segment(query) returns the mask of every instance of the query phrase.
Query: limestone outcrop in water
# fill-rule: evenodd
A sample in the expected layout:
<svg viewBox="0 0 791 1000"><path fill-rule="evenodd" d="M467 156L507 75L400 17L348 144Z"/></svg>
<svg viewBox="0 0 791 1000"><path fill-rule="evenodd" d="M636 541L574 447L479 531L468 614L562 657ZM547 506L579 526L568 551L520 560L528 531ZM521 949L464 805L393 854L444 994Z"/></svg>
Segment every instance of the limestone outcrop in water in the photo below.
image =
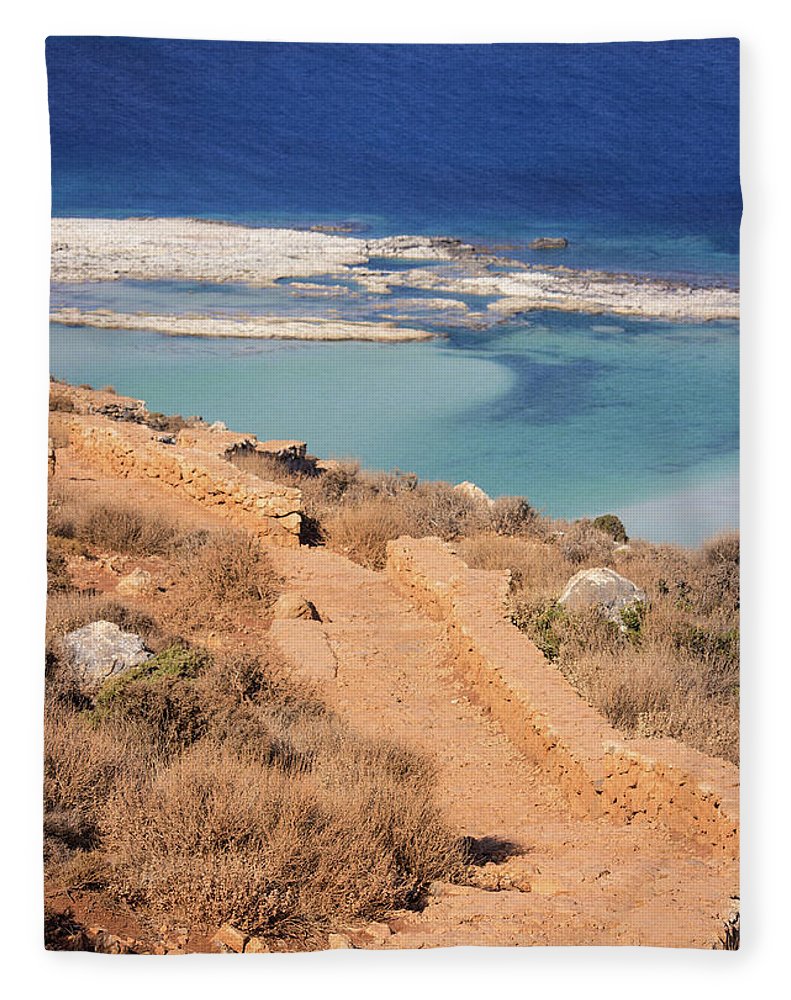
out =
<svg viewBox="0 0 791 1000"><path fill-rule="evenodd" d="M674 321L734 320L739 316L738 290L727 287L698 287L682 282L554 266L536 266L479 252L473 246L448 237L396 236L372 240L313 231L254 228L189 219L71 219L52 220L52 280L61 284L121 280L235 283L272 288L282 279L328 276L352 281L368 295L388 295L395 289L431 292L428 308L458 311L461 325L492 325L523 312L542 310L658 318ZM136 329L183 335L251 337L322 340L428 340L436 333L400 325L400 321L416 318L404 309L414 309L415 298L393 297L387 323L341 319L336 316L152 315L81 309L55 309L50 317L56 322L116 329ZM333 296L351 294L343 285L308 282L302 291ZM464 316L464 296L490 299L482 314ZM415 267L370 268L371 260L415 260ZM541 238L541 250L560 244L561 238Z"/></svg>

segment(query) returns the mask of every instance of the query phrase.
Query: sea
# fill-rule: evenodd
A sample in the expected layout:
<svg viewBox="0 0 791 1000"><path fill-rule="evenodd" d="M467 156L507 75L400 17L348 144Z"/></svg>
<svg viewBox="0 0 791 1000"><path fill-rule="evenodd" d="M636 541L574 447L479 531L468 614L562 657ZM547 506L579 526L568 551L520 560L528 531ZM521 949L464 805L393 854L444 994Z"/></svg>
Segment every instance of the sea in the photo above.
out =
<svg viewBox="0 0 791 1000"><path fill-rule="evenodd" d="M54 215L98 217L185 216L260 226L341 226L356 235L420 234L453 236L522 260L738 287L739 276L739 51L736 39L573 45L329 45L60 36L47 39ZM539 312L478 331L433 319L440 341L394 344L226 341L51 325L51 374L77 383L110 384L161 411L200 415L267 438L299 438L324 457L354 457L370 468L399 468L428 478L475 482L492 495L524 495L549 516L572 518L616 511L632 535L691 546L738 524L739 336L738 323L672 323L620 317ZM154 312L319 310L323 304L246 286L121 281L97 285L53 287L53 304ZM530 251L527 244L538 236L566 236L566 251Z"/></svg>

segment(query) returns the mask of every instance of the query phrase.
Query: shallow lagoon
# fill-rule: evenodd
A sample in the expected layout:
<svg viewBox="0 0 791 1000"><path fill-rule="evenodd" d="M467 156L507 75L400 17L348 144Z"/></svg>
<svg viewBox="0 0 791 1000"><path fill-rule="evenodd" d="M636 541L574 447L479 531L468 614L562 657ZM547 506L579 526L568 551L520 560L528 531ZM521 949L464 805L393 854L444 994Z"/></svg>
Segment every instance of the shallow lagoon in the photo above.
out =
<svg viewBox="0 0 791 1000"><path fill-rule="evenodd" d="M572 517L614 510L625 512L628 527L649 538L693 544L736 521L738 425L738 336L736 324L673 324L605 317L541 313L481 332L447 329L447 340L416 344L393 344L227 341L51 326L51 371L56 377L97 386L112 383L119 392L146 399L152 409L224 420L231 428L255 432L260 438L293 437L307 440L314 454L358 458L368 467L399 468L450 481L472 480L494 495L521 494L551 515Z"/></svg>

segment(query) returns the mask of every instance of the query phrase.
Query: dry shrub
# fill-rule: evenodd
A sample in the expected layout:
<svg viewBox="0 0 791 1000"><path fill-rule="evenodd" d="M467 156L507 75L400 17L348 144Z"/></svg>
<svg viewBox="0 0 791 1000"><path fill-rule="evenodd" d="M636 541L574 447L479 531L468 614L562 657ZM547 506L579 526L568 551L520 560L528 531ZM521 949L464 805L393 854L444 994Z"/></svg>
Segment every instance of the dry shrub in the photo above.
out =
<svg viewBox="0 0 791 1000"><path fill-rule="evenodd" d="M416 537L435 536L448 541L484 528L488 520L488 507L444 482L426 482L418 485L413 491L400 495L399 500L407 517L412 523L412 529L409 533Z"/></svg>
<svg viewBox="0 0 791 1000"><path fill-rule="evenodd" d="M50 386L49 403L49 410L56 412L75 412L75 405L73 400L67 391L54 385Z"/></svg>
<svg viewBox="0 0 791 1000"><path fill-rule="evenodd" d="M72 590L73 584L68 569L67 559L64 553L58 549L57 545L53 545L48 542L46 554L47 580L47 594Z"/></svg>
<svg viewBox="0 0 791 1000"><path fill-rule="evenodd" d="M63 951L94 952L95 948L84 926L76 921L72 910L68 909L64 912L55 911L45 904L44 941L46 950Z"/></svg>
<svg viewBox="0 0 791 1000"><path fill-rule="evenodd" d="M332 512L321 517L322 534L329 546L361 564L376 569L382 568L386 560L386 543L403 535L418 537L435 536L448 541L456 539L468 532L481 529L487 523L488 509L443 482L419 484L392 492L373 492L367 488L366 499L339 504Z"/></svg>
<svg viewBox="0 0 791 1000"><path fill-rule="evenodd" d="M320 472L319 476L313 477L302 483L303 495L319 510L337 504L355 488L362 494L368 492L361 480L360 463L354 460L336 460L327 468Z"/></svg>
<svg viewBox="0 0 791 1000"><path fill-rule="evenodd" d="M49 700L45 710L44 739L45 753L44 786L45 835L65 842L69 847L90 848L96 845L99 816L119 777L144 770L148 752L143 744L119 730L107 728L97 730L86 716Z"/></svg>
<svg viewBox="0 0 791 1000"><path fill-rule="evenodd" d="M703 546L699 555L699 561L702 565L702 577L699 604L702 610L710 613L716 610L737 611L740 605L740 535L734 532L718 536Z"/></svg>
<svg viewBox="0 0 791 1000"><path fill-rule="evenodd" d="M47 510L47 535L63 538L74 539L76 531L75 526L80 513L77 503L61 485L50 482Z"/></svg>
<svg viewBox="0 0 791 1000"><path fill-rule="evenodd" d="M657 638L637 646L622 644L613 649L588 650L575 656L560 655L559 665L563 673L591 704L604 714L613 725L623 730L645 736L668 736L677 738L701 751L738 763L739 750L738 675L716 668L712 677L711 663L685 654L667 642Z"/></svg>
<svg viewBox="0 0 791 1000"><path fill-rule="evenodd" d="M228 461L234 465L242 471L249 473L265 481L279 483L288 482L297 478L292 473L287 462L274 455L258 451L240 450L227 455Z"/></svg>
<svg viewBox="0 0 791 1000"><path fill-rule="evenodd" d="M589 519L582 519L575 522L559 539L559 549L564 558L572 565L579 568L584 565L591 566L611 566L613 561L613 540L610 535L595 527Z"/></svg>
<svg viewBox="0 0 791 1000"><path fill-rule="evenodd" d="M177 917L206 927L228 921L251 933L308 937L350 919L379 917L392 908L413 905L433 879L450 877L464 864L463 845L445 828L433 799L434 769L424 758L389 743L357 736L310 692L291 683L276 654L266 647L251 661L238 656L211 662L189 650L169 650L107 686L93 712L74 713L50 702L47 711L47 818L49 843L67 843L70 851L51 862L62 884L109 888L148 918ZM177 704L189 706L189 725L176 733L172 727L185 718Z"/></svg>
<svg viewBox="0 0 791 1000"><path fill-rule="evenodd" d="M538 513L524 497L501 497L493 502L490 512L491 529L498 535L513 536L524 534L539 529L540 523Z"/></svg>
<svg viewBox="0 0 791 1000"><path fill-rule="evenodd" d="M201 697L202 692L193 682L211 663L207 654L182 644L175 644L164 649L144 663L105 683L95 700L94 719L101 722L108 721L138 733L140 738L164 757L193 744L207 733L209 726L209 715Z"/></svg>
<svg viewBox="0 0 791 1000"><path fill-rule="evenodd" d="M102 504L91 509L77 527L77 535L86 542L103 550L121 553L152 555L166 554L172 549L178 537L177 529L159 515L148 514L133 506L120 504Z"/></svg>
<svg viewBox="0 0 791 1000"><path fill-rule="evenodd" d="M194 538L194 543L183 546L179 554L179 563L187 591L182 600L188 606L220 609L229 605L247 605L260 602L268 607L279 593L279 580L272 567L269 557L257 539L249 532L225 529Z"/></svg>
<svg viewBox="0 0 791 1000"><path fill-rule="evenodd" d="M410 532L411 524L402 507L391 501L370 500L353 506L344 506L322 521L322 530L328 545L362 565L377 569L383 568L386 560L386 542Z"/></svg>
<svg viewBox="0 0 791 1000"><path fill-rule="evenodd" d="M206 741L155 771L147 781L120 786L108 804L104 829L107 846L116 859L115 888L130 901L158 913L177 914L188 920L211 925L227 921L251 933L305 934L353 917L376 917L392 907L411 903L431 879L447 874L459 860L457 844L443 827L428 794L404 781L363 769L358 780L349 780L348 770L329 783L319 771L286 772Z"/></svg>
<svg viewBox="0 0 791 1000"><path fill-rule="evenodd" d="M456 543L456 549L463 560L472 568L490 570L510 570L514 594L521 599L557 598L574 570L553 544L533 538L509 537L483 534L463 539Z"/></svg>
<svg viewBox="0 0 791 1000"><path fill-rule="evenodd" d="M147 426L156 431L170 433L175 433L189 426L189 421L184 418L180 415L169 415L158 412L147 412L143 421Z"/></svg>

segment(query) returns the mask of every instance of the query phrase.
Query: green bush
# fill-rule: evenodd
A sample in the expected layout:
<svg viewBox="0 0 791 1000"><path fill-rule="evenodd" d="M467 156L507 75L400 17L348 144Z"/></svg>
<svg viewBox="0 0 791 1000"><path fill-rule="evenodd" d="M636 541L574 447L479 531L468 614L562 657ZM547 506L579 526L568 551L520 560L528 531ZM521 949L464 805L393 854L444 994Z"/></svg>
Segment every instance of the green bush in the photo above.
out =
<svg viewBox="0 0 791 1000"><path fill-rule="evenodd" d="M93 715L94 722L100 724L110 720L131 725L146 732L152 745L162 752L166 753L191 745L207 733L209 722L194 681L211 661L206 653L175 645L169 647L139 666L105 683L96 699Z"/></svg>
<svg viewBox="0 0 791 1000"><path fill-rule="evenodd" d="M628 638L634 642L639 641L645 620L647 609L644 602L634 602L621 610L620 614L620 618Z"/></svg>
<svg viewBox="0 0 791 1000"><path fill-rule="evenodd" d="M595 518L593 522L593 526L613 538L616 542L625 543L629 541L624 525L618 516L613 514L604 514Z"/></svg>
<svg viewBox="0 0 791 1000"><path fill-rule="evenodd" d="M563 640L562 631L558 628L568 621L567 611L554 602L540 602L536 604L518 603L511 614L511 620L514 625L529 636L545 656L551 661L557 660Z"/></svg>

